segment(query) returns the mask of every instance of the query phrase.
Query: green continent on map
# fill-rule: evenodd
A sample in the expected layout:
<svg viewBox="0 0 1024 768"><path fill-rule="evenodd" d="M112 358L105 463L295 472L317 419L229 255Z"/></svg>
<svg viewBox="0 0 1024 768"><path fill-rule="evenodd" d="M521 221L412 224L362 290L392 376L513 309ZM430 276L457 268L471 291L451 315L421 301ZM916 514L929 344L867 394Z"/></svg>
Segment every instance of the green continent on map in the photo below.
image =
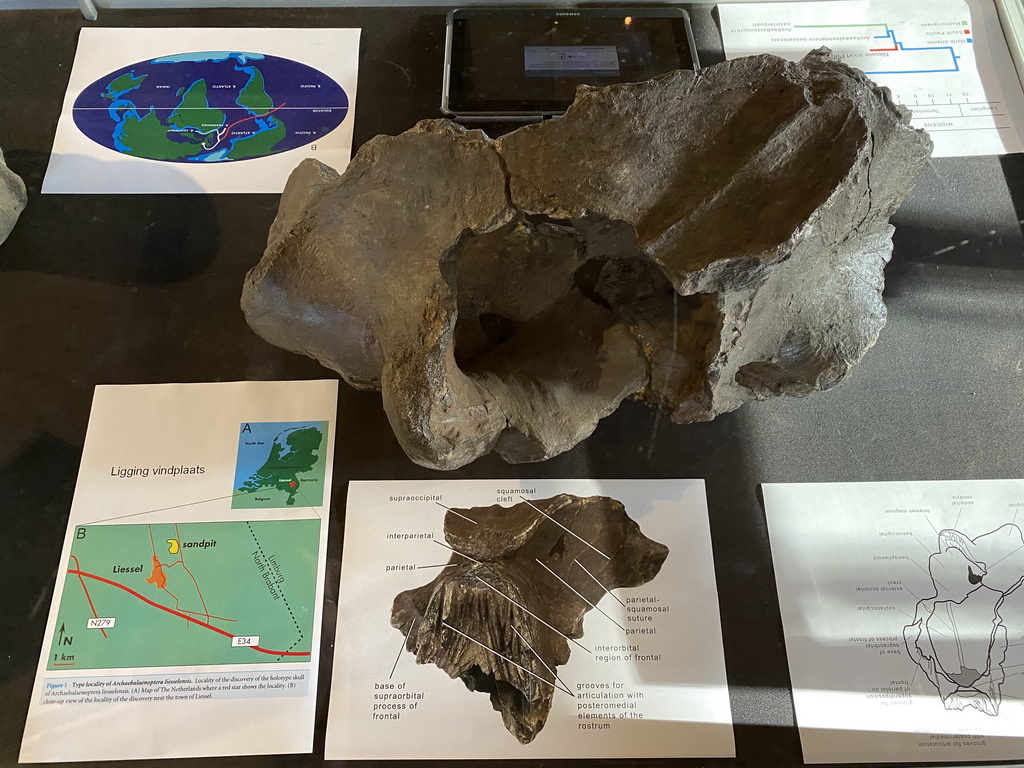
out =
<svg viewBox="0 0 1024 768"><path fill-rule="evenodd" d="M284 429L273 438L263 463L244 480L236 490L233 506L237 508L278 507L296 505L296 495L301 495L304 506L322 504L325 467L325 460L320 450L326 430L326 423ZM309 491L303 490L309 484Z"/></svg>
<svg viewBox="0 0 1024 768"><path fill-rule="evenodd" d="M250 78L239 94L237 103L252 112L261 115L273 108L273 98L266 92L264 79L262 73L254 66Z"/></svg>
<svg viewBox="0 0 1024 768"><path fill-rule="evenodd" d="M99 525L76 527L53 634L49 639L48 669L72 672L83 669L303 662L311 659L320 530L319 519L241 522Z"/></svg>
<svg viewBox="0 0 1024 768"><path fill-rule="evenodd" d="M137 77L132 73L126 73L108 84L106 93L103 94L104 98L113 99L118 98L131 91L140 87L148 76L145 74Z"/></svg>
<svg viewBox="0 0 1024 768"><path fill-rule="evenodd" d="M266 118L275 126L269 130L257 133L247 138L237 140L227 157L232 160L263 156L271 154L274 146L286 137L287 133L284 123L275 116Z"/></svg>
<svg viewBox="0 0 1024 768"><path fill-rule="evenodd" d="M161 160L177 159L196 155L203 151L203 146L198 137L194 139L190 138L187 142L174 142L167 138L167 126L163 125L152 109L140 119L129 117L122 124L120 140L127 149L126 154Z"/></svg>
<svg viewBox="0 0 1024 768"><path fill-rule="evenodd" d="M190 86L184 94L181 102L167 119L168 124L180 130L193 130L204 134L216 131L226 125L226 116L224 112L210 107L207 99L208 89L205 80L199 79Z"/></svg>

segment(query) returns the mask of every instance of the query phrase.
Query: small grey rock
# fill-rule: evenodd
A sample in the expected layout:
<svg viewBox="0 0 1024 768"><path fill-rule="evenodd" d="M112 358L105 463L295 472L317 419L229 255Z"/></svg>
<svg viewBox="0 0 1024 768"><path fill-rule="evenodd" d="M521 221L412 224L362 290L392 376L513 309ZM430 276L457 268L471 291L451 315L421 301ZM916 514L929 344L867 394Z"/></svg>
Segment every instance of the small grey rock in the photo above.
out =
<svg viewBox="0 0 1024 768"><path fill-rule="evenodd" d="M7 167L2 151L0 151L0 244L6 239L12 230L21 212L27 204L26 188L21 178Z"/></svg>

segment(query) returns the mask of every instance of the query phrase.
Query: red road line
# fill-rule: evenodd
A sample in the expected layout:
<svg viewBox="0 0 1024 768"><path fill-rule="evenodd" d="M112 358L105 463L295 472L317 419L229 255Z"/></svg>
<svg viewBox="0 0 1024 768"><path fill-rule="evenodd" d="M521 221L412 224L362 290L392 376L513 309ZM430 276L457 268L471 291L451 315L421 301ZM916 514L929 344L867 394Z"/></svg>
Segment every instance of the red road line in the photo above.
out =
<svg viewBox="0 0 1024 768"><path fill-rule="evenodd" d="M179 561L186 573L188 573L194 584L198 594L207 620L211 618L210 614L206 605L197 581L194 576L184 563L182 550L179 556L180 560ZM180 547L180 534L178 530L178 524L175 522L175 532Z"/></svg>
<svg viewBox="0 0 1024 768"><path fill-rule="evenodd" d="M207 618L212 619L225 621L232 622L236 622L239 620L230 618L213 615L212 614ZM200 611L193 611L186 609L178 609L182 611L182 612L191 614L202 615L207 615Z"/></svg>
<svg viewBox="0 0 1024 768"><path fill-rule="evenodd" d="M81 575L79 575L79 579L91 610L92 610L94 618L99 618L87 589ZM77 557L71 554L71 558L75 561L77 568L80 568L80 563ZM108 637L104 629L100 627L103 637L108 639Z"/></svg>
<svg viewBox="0 0 1024 768"><path fill-rule="evenodd" d="M200 625L229 638L236 637L228 632L176 610L167 607L153 601L124 585L97 575L82 571L69 569L69 573L90 578L126 591L144 602L154 607L185 619L190 622ZM288 656L310 656L310 652L275 651L256 646L244 646L269 655Z"/></svg>

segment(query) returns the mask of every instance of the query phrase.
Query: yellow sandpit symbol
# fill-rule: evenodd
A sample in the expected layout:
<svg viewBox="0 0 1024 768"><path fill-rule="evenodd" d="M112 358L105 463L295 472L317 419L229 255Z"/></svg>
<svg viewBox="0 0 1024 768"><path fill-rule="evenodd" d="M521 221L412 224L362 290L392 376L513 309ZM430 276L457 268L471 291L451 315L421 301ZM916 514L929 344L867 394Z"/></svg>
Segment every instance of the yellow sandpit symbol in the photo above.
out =
<svg viewBox="0 0 1024 768"><path fill-rule="evenodd" d="M170 554L177 554L179 551L179 543L177 539L167 539L166 541L169 545L169 550L168 550Z"/></svg>

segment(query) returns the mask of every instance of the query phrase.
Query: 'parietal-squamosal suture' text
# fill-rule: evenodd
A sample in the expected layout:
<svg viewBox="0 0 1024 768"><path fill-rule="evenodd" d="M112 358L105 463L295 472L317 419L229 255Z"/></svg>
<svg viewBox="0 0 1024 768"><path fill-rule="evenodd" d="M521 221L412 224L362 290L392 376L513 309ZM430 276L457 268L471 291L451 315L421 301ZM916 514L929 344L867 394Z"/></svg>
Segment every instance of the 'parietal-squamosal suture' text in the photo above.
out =
<svg viewBox="0 0 1024 768"><path fill-rule="evenodd" d="M932 144L887 93L822 49L793 64L769 54L734 60L698 72L679 70L643 83L581 89L565 117L522 128L495 141L445 120L426 120L398 137L379 136L364 145L343 174L308 159L291 174L263 257L244 282L242 305L249 325L270 343L312 356L359 388L381 389L385 411L402 447L417 464L446 470L461 466L494 449L509 462L542 461L583 441L628 396L666 410L677 424L709 420L750 400L782 394L801 396L836 385L875 341L885 321L882 271L892 251L890 217L928 162Z"/></svg>

